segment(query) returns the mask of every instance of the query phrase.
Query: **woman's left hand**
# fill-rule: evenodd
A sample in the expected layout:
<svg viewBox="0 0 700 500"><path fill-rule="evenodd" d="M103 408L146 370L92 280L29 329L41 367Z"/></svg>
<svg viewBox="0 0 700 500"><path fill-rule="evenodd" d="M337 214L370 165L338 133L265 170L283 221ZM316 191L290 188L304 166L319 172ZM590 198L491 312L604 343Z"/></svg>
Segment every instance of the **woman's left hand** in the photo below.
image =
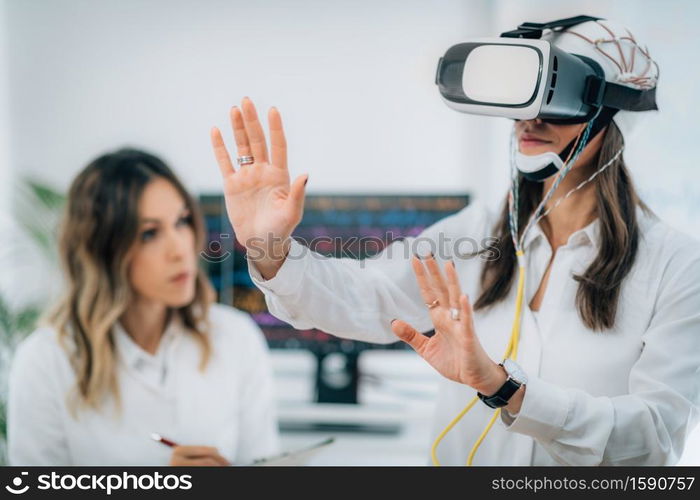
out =
<svg viewBox="0 0 700 500"><path fill-rule="evenodd" d="M421 293L426 305L435 304L429 311L436 333L431 337L426 337L407 323L398 319L392 321L391 328L398 337L409 345L442 375L449 379L469 386L488 396L496 392L507 377L504 370L490 358L483 348L474 330L472 307L467 296L461 293L454 262L450 261L445 265L446 281L442 275L438 264L432 255L424 259L425 263L416 256L412 256L412 266L417 278Z"/></svg>

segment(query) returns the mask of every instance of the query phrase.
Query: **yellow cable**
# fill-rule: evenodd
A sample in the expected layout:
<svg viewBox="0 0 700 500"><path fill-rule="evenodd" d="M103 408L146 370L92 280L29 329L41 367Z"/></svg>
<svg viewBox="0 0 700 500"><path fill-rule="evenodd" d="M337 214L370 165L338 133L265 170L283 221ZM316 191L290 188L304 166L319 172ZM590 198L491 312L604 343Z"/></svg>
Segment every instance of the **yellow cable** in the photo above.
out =
<svg viewBox="0 0 700 500"><path fill-rule="evenodd" d="M438 436L434 442L431 449L431 454L432 460L434 465L440 465L436 454L437 452L437 448L444 437L461 419L473 406L479 399L477 395L471 401L448 425Z"/></svg>
<svg viewBox="0 0 700 500"><path fill-rule="evenodd" d="M504 355L504 359L509 357L514 360L516 359L519 340L525 280L524 253L521 249L515 252L518 259L519 271L519 276L517 289L515 314L510 339ZM435 440L431 448L431 457L434 465L439 466L440 463L437 457L437 449L440 443L445 436L462 418L474 405L480 399L476 395L469 403L443 430ZM487 426L477 440L469 453L466 465L471 466L475 453L500 414L501 408L495 410Z"/></svg>

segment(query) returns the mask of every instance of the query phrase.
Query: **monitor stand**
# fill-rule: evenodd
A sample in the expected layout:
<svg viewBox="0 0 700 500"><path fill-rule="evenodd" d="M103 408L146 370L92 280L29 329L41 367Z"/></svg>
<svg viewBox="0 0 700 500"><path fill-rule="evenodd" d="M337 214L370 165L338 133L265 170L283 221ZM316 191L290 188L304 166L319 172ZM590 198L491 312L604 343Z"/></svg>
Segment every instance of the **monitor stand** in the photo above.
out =
<svg viewBox="0 0 700 500"><path fill-rule="evenodd" d="M316 352L315 398L316 403L358 404L358 396L359 371L358 364L359 352L345 353L340 352L322 353Z"/></svg>
<svg viewBox="0 0 700 500"><path fill-rule="evenodd" d="M359 411L358 392L359 378L358 359L361 352L333 352L329 353L315 352L317 363L315 381L315 403L320 404L344 405L355 406ZM317 419L309 421L293 421L280 422L280 430L287 432L340 432L391 435L399 434L401 428L400 424L386 421L353 421L334 419Z"/></svg>

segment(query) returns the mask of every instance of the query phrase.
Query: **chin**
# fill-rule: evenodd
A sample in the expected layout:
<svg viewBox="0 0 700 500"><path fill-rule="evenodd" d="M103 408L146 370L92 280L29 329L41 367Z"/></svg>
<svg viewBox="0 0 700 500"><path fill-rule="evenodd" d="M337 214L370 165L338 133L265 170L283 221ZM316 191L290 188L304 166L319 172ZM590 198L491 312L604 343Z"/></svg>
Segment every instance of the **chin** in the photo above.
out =
<svg viewBox="0 0 700 500"><path fill-rule="evenodd" d="M187 300L183 300L173 301L168 304L168 308L169 307L173 309L178 309L191 305L193 301L191 298Z"/></svg>
<svg viewBox="0 0 700 500"><path fill-rule="evenodd" d="M195 291L193 286L192 290L185 293L174 294L166 298L165 302L169 307L174 308L179 308L184 307L190 305L193 301L195 297Z"/></svg>

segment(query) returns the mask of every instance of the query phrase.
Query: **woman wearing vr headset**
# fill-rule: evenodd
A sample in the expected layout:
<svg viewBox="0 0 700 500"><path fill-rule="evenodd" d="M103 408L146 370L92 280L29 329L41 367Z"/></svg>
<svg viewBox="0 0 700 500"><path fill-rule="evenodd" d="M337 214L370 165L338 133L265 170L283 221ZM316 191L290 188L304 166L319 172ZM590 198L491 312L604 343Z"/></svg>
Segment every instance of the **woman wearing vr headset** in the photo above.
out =
<svg viewBox="0 0 700 500"><path fill-rule="evenodd" d="M212 145L223 176L228 213L239 241L248 248L250 273L274 315L298 328L318 328L338 336L378 343L405 340L443 376L436 411L432 463L500 465L657 465L677 463L688 435L698 421L700 353L700 252L695 241L659 221L638 197L621 153L635 121L654 108L658 67L627 29L609 21L582 16L539 25L528 22L498 38L476 40L450 48L440 62L437 80L444 101L458 111L513 118L512 185L500 214L493 214L479 201L426 229L419 237L394 242L377 256L363 261L322 258L290 237L302 217L306 174L290 182L280 113L274 108L269 111L270 154L252 102L247 98L230 112L239 163L234 168L218 129L212 129ZM478 240L494 236L496 241L480 253L436 246L465 236ZM433 337L421 334L435 328Z"/></svg>

